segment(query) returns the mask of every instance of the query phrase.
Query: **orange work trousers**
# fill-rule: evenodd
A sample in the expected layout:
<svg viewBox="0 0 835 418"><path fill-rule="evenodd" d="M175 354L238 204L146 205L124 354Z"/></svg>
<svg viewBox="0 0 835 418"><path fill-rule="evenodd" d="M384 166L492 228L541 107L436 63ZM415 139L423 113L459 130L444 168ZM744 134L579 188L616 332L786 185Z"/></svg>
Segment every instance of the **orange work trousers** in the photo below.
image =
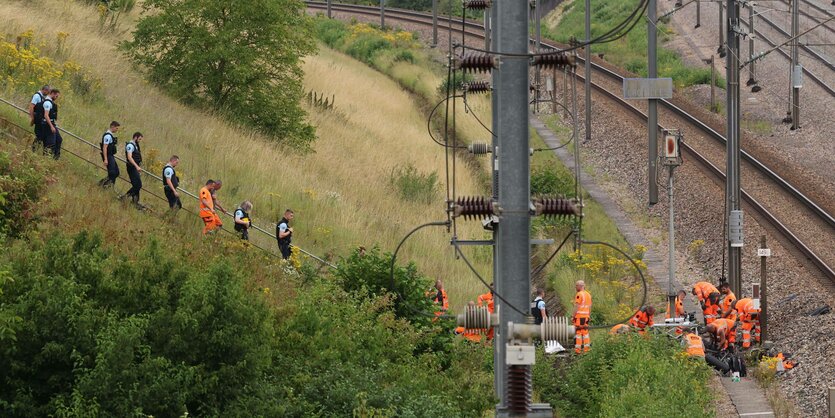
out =
<svg viewBox="0 0 835 418"><path fill-rule="evenodd" d="M590 318L574 318L575 334L575 353L578 354L584 353L590 351L590 341L589 330Z"/></svg>
<svg viewBox="0 0 835 418"><path fill-rule="evenodd" d="M203 233L204 235L217 229L223 225L220 219L215 213L210 216L205 216L201 217L204 223Z"/></svg>

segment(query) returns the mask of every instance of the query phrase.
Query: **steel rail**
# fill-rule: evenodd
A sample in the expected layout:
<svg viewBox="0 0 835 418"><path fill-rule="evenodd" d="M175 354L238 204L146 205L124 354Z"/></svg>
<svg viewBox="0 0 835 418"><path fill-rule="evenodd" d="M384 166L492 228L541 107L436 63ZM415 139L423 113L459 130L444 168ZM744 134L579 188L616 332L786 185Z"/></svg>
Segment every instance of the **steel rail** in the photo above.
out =
<svg viewBox="0 0 835 418"><path fill-rule="evenodd" d="M743 200L769 223L808 259L831 281L835 281L835 271L783 223L757 200L743 190ZM835 229L835 217L827 212L794 186L770 168L742 149L741 153L743 160L752 165L767 178L776 183L791 196L813 212L819 218ZM726 137L669 100L660 99L662 106L722 144L726 143ZM404 20L420 24L431 25L431 21L427 21L424 13L399 9L387 9L386 13L391 14L393 19ZM712 174L724 182L725 177L724 172L686 143L681 147ZM647 118L643 112L620 97L597 84L592 83L594 88L640 118ZM379 8L364 6L355 9L353 5L339 4L341 11L371 15L379 15ZM592 62L594 70L617 82L622 83L624 77L617 73L596 63ZM543 48L562 49L559 44L542 41ZM448 24L450 17L438 17ZM396 18L395 14L401 14L408 19ZM481 28L476 23L467 26ZM580 63L585 62L578 55L577 59ZM453 24L453 30L460 31L457 26ZM483 34L467 33L483 37ZM314 5L323 3L306 2ZM452 20L460 25L460 20Z"/></svg>

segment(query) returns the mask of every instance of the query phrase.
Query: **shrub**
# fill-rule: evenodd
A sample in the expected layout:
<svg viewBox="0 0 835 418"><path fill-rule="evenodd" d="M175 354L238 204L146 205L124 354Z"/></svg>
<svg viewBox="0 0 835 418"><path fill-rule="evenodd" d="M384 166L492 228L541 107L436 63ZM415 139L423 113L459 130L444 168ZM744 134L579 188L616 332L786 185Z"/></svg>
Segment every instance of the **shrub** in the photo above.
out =
<svg viewBox="0 0 835 418"><path fill-rule="evenodd" d="M548 195L552 196L563 195L574 195L574 180L573 175L565 170L559 170L553 167L535 167L532 169L530 185L532 195Z"/></svg>
<svg viewBox="0 0 835 418"><path fill-rule="evenodd" d="M11 154L0 151L0 236L20 237L28 230L32 228L37 220L36 208L45 192L50 169L30 152L23 151Z"/></svg>
<svg viewBox="0 0 835 418"><path fill-rule="evenodd" d="M561 416L582 417L659 417L670 416L672 410L677 416L706 417L714 415L712 395L707 385L711 372L704 362L688 358L677 344L666 336L655 336L648 338L634 335L600 336L594 341L591 352L570 360L547 358L535 366L534 375L536 387L540 388L542 398L559 410Z"/></svg>
<svg viewBox="0 0 835 418"><path fill-rule="evenodd" d="M437 197L437 193L439 188L437 171L427 174L420 173L414 165L410 163L397 166L392 169L389 180L390 184L400 195L404 200L429 204Z"/></svg>

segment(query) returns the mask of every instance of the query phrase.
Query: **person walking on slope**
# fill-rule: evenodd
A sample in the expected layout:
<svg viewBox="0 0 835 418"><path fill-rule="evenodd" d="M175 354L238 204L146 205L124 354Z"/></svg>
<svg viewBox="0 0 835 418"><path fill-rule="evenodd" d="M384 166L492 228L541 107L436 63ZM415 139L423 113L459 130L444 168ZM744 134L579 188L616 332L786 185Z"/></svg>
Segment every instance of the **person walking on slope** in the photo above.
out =
<svg viewBox="0 0 835 418"><path fill-rule="evenodd" d="M276 233L277 243L283 259L287 260L291 254L291 245L293 230L289 223L294 219L294 212L290 209L286 209L283 218L276 224Z"/></svg>
<svg viewBox="0 0 835 418"><path fill-rule="evenodd" d="M132 137L132 140L127 143L125 147L126 163L127 170L131 185L131 187L120 199L130 197L133 204L138 208L142 208L139 202L141 188L142 190L141 171L142 156L141 154L140 143L144 138L141 132L135 132Z"/></svg>
<svg viewBox="0 0 835 418"><path fill-rule="evenodd" d="M162 178L164 193L168 201L169 206L171 210L178 210L182 208L182 204L180 200L180 196L178 190L179 180L175 169L179 162L179 158L177 155L173 155L163 169Z"/></svg>
<svg viewBox="0 0 835 418"><path fill-rule="evenodd" d="M102 136L100 144L100 148L103 164L107 172L107 176L98 183L102 187L109 187L115 185L115 181L119 176L119 170L115 156L117 148L118 140L115 134L120 130L120 123L116 121L111 121L109 128Z"/></svg>
<svg viewBox="0 0 835 418"><path fill-rule="evenodd" d="M223 223L217 211L220 211L221 213L228 214L228 212L221 204L217 197L217 193L222 187L222 181L219 179L215 181L215 185L211 192L211 196L213 201L214 207L216 211L214 215L214 222L218 227L222 227Z"/></svg>
<svg viewBox="0 0 835 418"><path fill-rule="evenodd" d="M205 235L210 232L213 232L221 226L216 223L217 216L215 208L215 204L212 195L217 183L213 180L209 179L206 183L206 185L199 190L199 217L203 220L204 224L203 234Z"/></svg>
<svg viewBox="0 0 835 418"><path fill-rule="evenodd" d="M250 214L247 212L251 211L253 206L249 200L242 202L240 206L235 210L234 215L234 223L235 221L234 229L241 234L241 238L244 240L248 240L248 230L251 226Z"/></svg>
<svg viewBox="0 0 835 418"><path fill-rule="evenodd" d="M37 134L36 141L42 145L44 150L44 154L51 153L54 159L59 159L62 140L58 126L58 105L55 103L60 95L59 89L52 89L48 95L34 107L33 111Z"/></svg>
<svg viewBox="0 0 835 418"><path fill-rule="evenodd" d="M33 126L35 137L32 145L33 153L36 149L36 146L39 141L39 125L38 121L36 121L34 112L35 106L44 101L47 96L51 91L51 87L48 85L43 85L40 90L35 92L31 99L28 107L28 111L30 120L30 126Z"/></svg>
<svg viewBox="0 0 835 418"><path fill-rule="evenodd" d="M572 319L575 327L575 353L578 354L590 351L590 339L589 335L590 317L592 302L592 298L589 292L585 291L585 284L583 280L578 280L575 285L576 292L574 306L574 311Z"/></svg>

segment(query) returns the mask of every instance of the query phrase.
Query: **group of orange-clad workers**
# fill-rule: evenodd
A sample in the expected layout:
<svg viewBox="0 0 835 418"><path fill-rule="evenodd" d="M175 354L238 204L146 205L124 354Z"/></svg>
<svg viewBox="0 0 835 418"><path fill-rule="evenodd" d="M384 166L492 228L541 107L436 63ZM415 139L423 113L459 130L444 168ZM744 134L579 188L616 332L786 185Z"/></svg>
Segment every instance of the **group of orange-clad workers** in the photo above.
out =
<svg viewBox="0 0 835 418"><path fill-rule="evenodd" d="M717 348L724 350L736 342L737 329L741 330L741 348L750 348L753 341L760 342L759 319L759 310L751 298L737 299L727 283L723 283L717 288L709 282L698 282L693 287L691 292L700 303L705 320L707 332L711 335ZM575 354L581 354L590 351L589 329L591 320L592 296L585 288L585 284L582 280L575 283L576 292L572 320L575 330ZM654 325L654 316L657 310L652 306L642 306L631 318L627 324L619 324L610 329L610 334L621 334L634 330L641 334ZM675 333L682 337L686 352L693 357L704 357L704 348L701 336L692 332L685 332L680 326ZM448 308L447 293L438 279L432 298L438 308L435 315L444 314ZM546 314L543 289L537 289L537 294L531 305L531 312L538 324ZM493 330L468 330L458 326L456 333L471 341L482 341L485 336L490 340L493 335ZM674 307L668 306L666 318L685 316L684 302L686 295L685 290L679 290ZM493 295L491 291L478 297L478 306L486 306L491 314L494 310ZM475 306L475 302L470 301L468 306Z"/></svg>

